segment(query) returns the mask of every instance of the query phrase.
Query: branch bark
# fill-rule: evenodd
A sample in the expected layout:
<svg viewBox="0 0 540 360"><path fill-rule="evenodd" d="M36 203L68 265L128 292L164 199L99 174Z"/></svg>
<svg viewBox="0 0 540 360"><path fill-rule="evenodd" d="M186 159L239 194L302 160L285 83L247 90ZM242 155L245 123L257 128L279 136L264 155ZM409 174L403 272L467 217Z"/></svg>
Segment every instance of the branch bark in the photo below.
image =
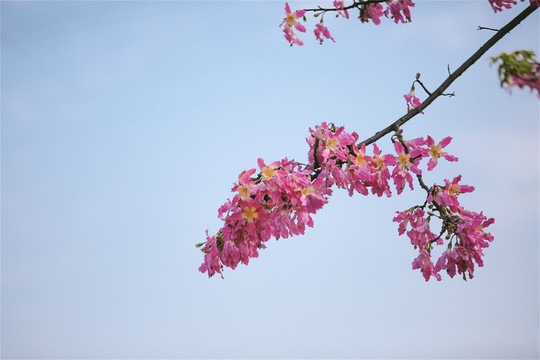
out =
<svg viewBox="0 0 540 360"><path fill-rule="evenodd" d="M421 105L411 110L405 115L374 135L359 143L359 147L362 144L368 145L378 140L391 132L397 131L401 126L420 113L436 99L443 94L446 89L471 66L487 52L491 47L512 30L522 21L534 12L538 8L530 4L526 9L519 14L507 24L499 30L467 60L456 70L448 76L448 78L430 95L424 101Z"/></svg>

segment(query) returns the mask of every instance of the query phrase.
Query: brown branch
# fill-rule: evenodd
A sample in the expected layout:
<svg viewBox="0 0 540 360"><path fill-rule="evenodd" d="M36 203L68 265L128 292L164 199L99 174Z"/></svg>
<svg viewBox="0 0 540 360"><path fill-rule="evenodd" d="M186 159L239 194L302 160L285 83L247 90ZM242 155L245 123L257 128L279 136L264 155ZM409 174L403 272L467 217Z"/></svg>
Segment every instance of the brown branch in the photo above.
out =
<svg viewBox="0 0 540 360"><path fill-rule="evenodd" d="M356 1L356 0L350 5L342 8L341 10L340 8L339 11L353 9L358 7L359 11L361 6L373 3L383 3L389 1L387 0L376 0ZM319 7L315 9L302 9L307 12L313 11L314 12L320 11L324 13L326 12L333 11L338 11L335 7L333 8L323 8Z"/></svg>
<svg viewBox="0 0 540 360"><path fill-rule="evenodd" d="M537 6L529 5L526 9L519 14L512 20L498 31L468 59L456 70L448 76L448 78L419 106L409 111L408 113L374 135L361 142L360 145L363 144L368 145L378 140L391 132L396 131L404 124L420 113L437 98L442 95L447 88L460 76L482 56L496 43L536 10Z"/></svg>

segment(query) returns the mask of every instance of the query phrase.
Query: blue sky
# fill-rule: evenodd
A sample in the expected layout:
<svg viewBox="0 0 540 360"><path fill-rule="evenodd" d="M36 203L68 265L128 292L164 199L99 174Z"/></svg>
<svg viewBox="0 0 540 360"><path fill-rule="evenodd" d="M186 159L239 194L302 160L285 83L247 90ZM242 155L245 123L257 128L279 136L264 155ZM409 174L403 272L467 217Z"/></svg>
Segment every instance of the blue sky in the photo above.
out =
<svg viewBox="0 0 540 360"><path fill-rule="evenodd" d="M519 49L539 50L539 18L536 12L508 35L451 86L454 98L441 98L404 127L404 137L454 137L448 151L461 159L458 163L441 164L425 181L433 183L462 174L463 183L477 187L475 192L463 196L463 205L497 219L491 230L496 239L485 253L485 265L471 282L443 277L443 282L426 282L410 265L416 254L405 237L398 237L393 214L425 200L419 190L388 199L354 196L336 190L328 205L315 215L315 227L302 236L270 242L257 260L210 280L197 271L203 256L193 245L204 240L204 231L216 232L221 226L216 210L230 195L230 187L242 170L256 167L258 156L270 162L286 157L306 161L308 128L327 120L367 138L405 113L404 97L418 71L427 87L433 90L474 51L492 35L487 31L477 31L477 25L500 28L527 5L494 15L487 1L418 1L410 24L397 25L387 19L379 26L329 17L325 21L337 43L318 44L311 33L316 20L309 17L304 47L290 48L279 30L285 7L281 1L113 2L1 1L1 92L1 251L1 358L535 358L539 357L539 99L528 91L516 90L510 95L498 86L497 73L486 57ZM317 2L290 2L292 9L313 6ZM378 145L391 152L391 142L385 138Z"/></svg>

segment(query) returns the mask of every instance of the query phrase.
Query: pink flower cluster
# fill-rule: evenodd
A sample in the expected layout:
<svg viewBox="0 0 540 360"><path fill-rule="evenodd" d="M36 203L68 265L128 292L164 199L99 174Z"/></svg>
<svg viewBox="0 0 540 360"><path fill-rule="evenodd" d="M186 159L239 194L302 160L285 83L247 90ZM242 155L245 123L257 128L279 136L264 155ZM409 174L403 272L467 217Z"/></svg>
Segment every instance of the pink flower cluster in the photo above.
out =
<svg viewBox="0 0 540 360"><path fill-rule="evenodd" d="M222 272L224 265L233 269L240 263L248 264L250 258L258 257L258 251L265 248L265 242L272 237L278 239L305 233L306 226L313 227L312 215L324 206L332 192L332 186L348 190L351 196L356 192L364 195L373 194L390 197L392 192L389 182L392 180L399 195L407 185L413 190L412 174L422 174L418 166L423 159L429 159L427 168L432 171L441 157L449 161L457 161L457 158L441 150L450 143L452 138L448 137L436 144L432 137L414 139L409 141L395 140L394 145L395 154L383 154L375 143L372 155L366 155L366 145L357 146L358 134L345 132L344 127L337 128L332 124L323 123L310 130L310 136L306 139L309 146L309 164L302 166L294 161L285 159L267 165L262 159L258 160L259 173L256 169L242 171L232 189L234 196L218 209L218 217L226 223L217 234L212 236L207 234L207 242L200 245L204 254L204 262L199 269L202 273L207 272L209 276ZM434 199L451 207L450 201L439 194Z"/></svg>
<svg viewBox="0 0 540 360"><path fill-rule="evenodd" d="M384 16L383 6L379 3L372 3L362 6L360 9L360 14L359 19L360 17L361 22L365 23L371 20L375 25L379 25L381 22L380 17Z"/></svg>
<svg viewBox="0 0 540 360"><path fill-rule="evenodd" d="M413 7L416 5L412 1L408 0L392 0L387 2L387 7L384 13L387 18L390 13L390 18L394 19L395 23L401 22L404 23L411 21L411 16L409 7Z"/></svg>
<svg viewBox="0 0 540 360"><path fill-rule="evenodd" d="M386 10L381 3L371 3L363 4L360 2L355 2L350 6L346 6L344 0L333 0L334 9L322 9L314 16L318 16L322 14L320 23L315 26L314 34L322 45L324 38L329 39L335 42L327 27L324 26L322 19L326 11L336 11L338 15L349 20L349 13L347 9L356 8L360 11L359 19L363 22L369 22L370 20L376 25L382 23L380 19L383 15L388 18L394 19L395 23L403 23L411 21L410 7L416 6L411 0L392 0L386 1ZM296 20L301 18L305 19L306 10L299 10L292 12L288 3L285 3L285 10L286 15L280 26L283 27L284 36L291 46L295 44L301 46L303 42L294 31L295 29L301 32L306 32L305 27Z"/></svg>
<svg viewBox="0 0 540 360"><path fill-rule="evenodd" d="M426 203L430 204L428 214L424 212L423 206L417 206L402 212L398 212L393 221L399 223L398 231L400 235L406 233L415 249L419 249L419 254L412 264L412 269L420 269L426 281L433 277L440 281L441 279L440 271L445 269L450 277L454 277L456 273L462 274L466 280L466 272L471 280L474 276L475 264L481 267L483 266L483 249L489 247L489 242L493 241L493 236L483 230L494 222L493 218L489 219L481 213L478 213L464 209L459 203L458 194L474 191L474 187L458 184L462 176L458 176L451 181L445 179L445 186L434 185L431 189ZM445 239L449 240L448 246L434 265L431 257L434 244L443 245L444 241L442 236L446 232ZM433 216L442 219L442 230L439 236L430 231L430 221Z"/></svg>
<svg viewBox="0 0 540 360"><path fill-rule="evenodd" d="M506 9L510 9L512 6L517 4L517 0L489 0L491 6L494 11L495 12L502 11L504 7ZM538 7L540 7L540 0L529 0L531 5ZM521 0L522 2L526 0Z"/></svg>
<svg viewBox="0 0 540 360"><path fill-rule="evenodd" d="M258 249L265 249L265 244L272 236L277 239L305 233L306 225L312 227L313 223L311 216L327 202L326 196L331 194L331 190L325 185L323 176L312 182L310 177L311 171L302 169L298 163L285 159L268 165L260 158L258 162L260 172L254 179L255 169L242 172L232 190L235 194L233 198L228 200L218 211L218 217L226 223L216 236L207 236L207 241L203 249L205 256L204 262L198 270L212 276L217 272L221 274L223 266L227 266L233 269L240 263L248 264L250 258L258 258Z"/></svg>
<svg viewBox="0 0 540 360"><path fill-rule="evenodd" d="M316 17L322 14L320 24L317 24L314 33L317 39L322 45L324 38L329 39L335 42L327 27L324 26L322 18L327 11L336 11L338 15L349 20L349 14L348 9L356 8L360 12L358 17L363 23L371 21L376 25L382 23L380 19L383 15L388 18L393 19L395 23L406 23L411 21L411 13L410 8L415 6L414 2L410 0L391 0L385 1L386 8L383 7L382 3L369 3L363 4L362 1L355 1L349 6L345 6L345 0L333 0L334 9L325 9L315 10ZM302 17L305 22L305 16L306 10L291 11L288 2L285 6L286 15L280 26L283 27L284 36L291 46L295 44L301 46L303 42L294 31L295 29L301 32L306 32L305 27L296 20ZM517 0L489 0L492 9L496 12L511 8L517 4ZM540 7L540 0L528 0L532 6Z"/></svg>

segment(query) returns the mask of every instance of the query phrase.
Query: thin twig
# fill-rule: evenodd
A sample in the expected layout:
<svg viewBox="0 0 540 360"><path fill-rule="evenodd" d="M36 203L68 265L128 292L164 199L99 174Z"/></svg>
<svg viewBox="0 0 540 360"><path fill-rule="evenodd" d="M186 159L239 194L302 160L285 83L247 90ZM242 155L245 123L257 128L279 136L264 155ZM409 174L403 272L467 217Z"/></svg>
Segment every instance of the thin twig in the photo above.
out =
<svg viewBox="0 0 540 360"><path fill-rule="evenodd" d="M421 81L417 79L415 82L419 83L423 89L429 96L433 94L428 90L427 89ZM455 96L455 93L453 92L451 93L444 93L440 95L443 96L447 96L451 97Z"/></svg>
<svg viewBox="0 0 540 360"><path fill-rule="evenodd" d="M494 31L496 32L500 30L498 29L497 29L486 27L478 26L478 27L477 31L482 30L489 30Z"/></svg>

